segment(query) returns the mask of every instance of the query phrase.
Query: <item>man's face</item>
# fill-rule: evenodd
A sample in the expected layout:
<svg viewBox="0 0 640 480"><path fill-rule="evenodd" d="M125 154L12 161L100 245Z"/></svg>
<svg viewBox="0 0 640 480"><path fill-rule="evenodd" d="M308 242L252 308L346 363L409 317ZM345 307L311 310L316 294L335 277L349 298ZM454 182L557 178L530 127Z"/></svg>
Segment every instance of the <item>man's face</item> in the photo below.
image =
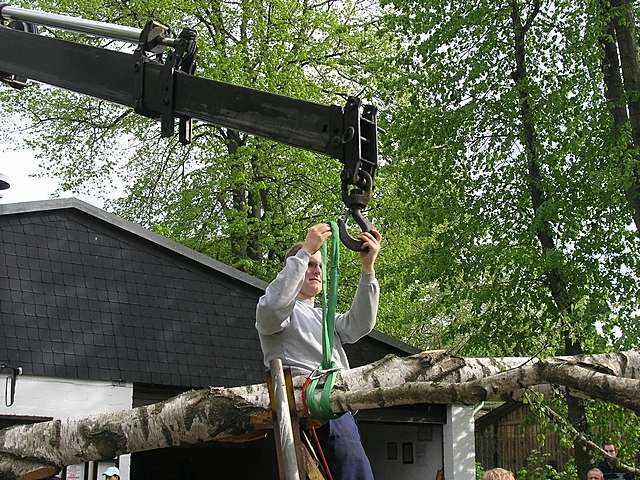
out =
<svg viewBox="0 0 640 480"><path fill-rule="evenodd" d="M317 252L310 257L302 288L300 292L301 296L305 299L309 299L314 297L320 293L322 289L322 281L321 258L320 252Z"/></svg>
<svg viewBox="0 0 640 480"><path fill-rule="evenodd" d="M614 445L610 444L605 444L603 448L604 451L609 455L613 457L616 457L617 455L616 447Z"/></svg>
<svg viewBox="0 0 640 480"><path fill-rule="evenodd" d="M603 476L601 472L597 471L589 471L587 475L587 479L585 480L603 480Z"/></svg>

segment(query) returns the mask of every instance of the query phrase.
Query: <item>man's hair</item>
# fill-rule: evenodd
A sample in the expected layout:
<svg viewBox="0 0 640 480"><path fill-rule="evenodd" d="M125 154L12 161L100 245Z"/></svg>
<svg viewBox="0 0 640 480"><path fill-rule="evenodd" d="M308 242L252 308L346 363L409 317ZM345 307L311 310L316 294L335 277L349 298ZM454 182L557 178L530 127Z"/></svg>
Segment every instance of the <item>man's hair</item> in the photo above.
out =
<svg viewBox="0 0 640 480"><path fill-rule="evenodd" d="M604 478L604 474L603 473L600 469L596 468L592 468L587 471L587 479L591 473L595 473L599 474L600 478L602 479Z"/></svg>
<svg viewBox="0 0 640 480"><path fill-rule="evenodd" d="M500 468L495 468L489 470L485 472L483 476L483 480L515 480L513 473L507 470Z"/></svg>
<svg viewBox="0 0 640 480"><path fill-rule="evenodd" d="M296 243L292 245L286 253L285 258L285 262L288 257L295 256L302 247L303 246L303 242L296 242Z"/></svg>

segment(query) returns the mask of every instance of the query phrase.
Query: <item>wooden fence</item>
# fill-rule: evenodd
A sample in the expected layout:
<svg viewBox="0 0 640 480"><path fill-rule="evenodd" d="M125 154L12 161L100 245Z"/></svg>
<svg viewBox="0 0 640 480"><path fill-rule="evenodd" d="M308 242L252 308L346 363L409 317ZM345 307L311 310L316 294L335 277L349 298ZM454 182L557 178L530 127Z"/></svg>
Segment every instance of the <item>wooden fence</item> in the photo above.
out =
<svg viewBox="0 0 640 480"><path fill-rule="evenodd" d="M524 466L530 466L531 462L543 457L544 463L560 469L568 462L572 455L572 450L562 446L558 436L555 432L544 429L539 425L526 419L532 415L526 405L511 403L497 408L476 420L475 428L476 462L480 464L486 469L500 467L516 472Z"/></svg>

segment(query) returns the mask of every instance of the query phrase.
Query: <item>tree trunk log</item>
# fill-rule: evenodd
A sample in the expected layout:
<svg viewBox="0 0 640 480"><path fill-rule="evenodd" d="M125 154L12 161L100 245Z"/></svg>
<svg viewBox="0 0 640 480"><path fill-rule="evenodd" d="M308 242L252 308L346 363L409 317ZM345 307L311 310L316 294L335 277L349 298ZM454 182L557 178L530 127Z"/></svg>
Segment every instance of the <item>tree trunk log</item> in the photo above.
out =
<svg viewBox="0 0 640 480"><path fill-rule="evenodd" d="M635 29L635 20L629 0L611 0L611 5L614 9L613 17L618 48L620 56L620 64L622 69L624 89L625 89L633 137L635 146L640 146L640 60L638 57L638 48Z"/></svg>
<svg viewBox="0 0 640 480"><path fill-rule="evenodd" d="M545 217L543 206L547 198L543 189L544 181L541 168L541 147L537 136L536 127L531 107L527 61L526 36L540 8L540 0L534 0L532 8L524 21L521 17L521 10L519 0L511 0L511 14L513 34L514 58L515 68L512 74L519 100L520 137L523 144L527 165L528 175L526 179L533 211L532 223L543 254L554 252L560 253L556 246L551 222ZM561 266L545 270L548 287L556 305L559 315L570 311L573 301L567 287L567 280ZM586 433L587 421L582 400L571 396L570 392L567 392L568 417L573 426L581 432ZM577 437L574 442L575 461L579 478L584 478L590 463L588 456ZM570 332L565 331L565 354L578 354L582 352L580 339L572 339Z"/></svg>
<svg viewBox="0 0 640 480"><path fill-rule="evenodd" d="M612 134L615 143L619 143L621 134L625 125L629 120L625 95L625 86L630 99L638 96L632 89L637 88L638 71L637 48L634 36L633 24L627 27L626 22L634 20L630 10L624 16L619 13L613 13L612 8L619 10L622 4L620 0L603 0L603 15L606 20L606 28L599 37L604 52L602 66L605 89L605 95L613 121ZM640 136L640 117L636 118L632 125L633 135L629 148L634 149L631 160L621 161L620 168L621 181L627 202L632 212L632 217L636 228L640 233L640 179L638 175L638 168L635 164L640 145L637 141ZM618 55L618 48L619 44L624 69L627 73L627 80L624 87L621 76L621 67ZM637 98L632 108L628 107L636 117L640 115Z"/></svg>
<svg viewBox="0 0 640 480"><path fill-rule="evenodd" d="M126 453L200 443L213 440L233 441L271 426L268 391L265 384L232 388L213 388L191 391L157 404L79 419L56 419L49 422L11 427L0 432L0 480L21 478L28 479L46 478L65 465L109 458ZM543 360L532 358L489 358L467 359L449 356L444 351L434 351L403 358L389 356L367 366L340 372L330 399L334 412L420 403L454 403L473 404L483 400L514 398L521 389L546 384L563 385L586 396L615 402L640 414L640 353L636 352L568 357L559 357ZM298 411L303 412L299 389L305 378L297 377L294 381Z"/></svg>

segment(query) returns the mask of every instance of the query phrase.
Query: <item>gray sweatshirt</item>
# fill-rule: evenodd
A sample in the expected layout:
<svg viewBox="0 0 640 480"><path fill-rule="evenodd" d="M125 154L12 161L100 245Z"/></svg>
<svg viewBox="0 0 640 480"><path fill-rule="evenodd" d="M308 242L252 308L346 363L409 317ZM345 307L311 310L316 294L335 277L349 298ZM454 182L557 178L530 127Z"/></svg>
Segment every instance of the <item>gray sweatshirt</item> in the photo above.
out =
<svg viewBox="0 0 640 480"><path fill-rule="evenodd" d="M265 293L259 300L256 313L256 327L258 331L266 368L272 359L281 357L284 365L291 367L293 375L308 374L320 365L322 358L322 310L296 298L302 287L310 256L308 252L300 250L296 255L288 258L283 269L267 287ZM370 332L375 324L379 300L379 285L373 273L362 273L351 308L343 314L336 314L333 360L339 368L349 369L349 364L342 344L355 342Z"/></svg>

